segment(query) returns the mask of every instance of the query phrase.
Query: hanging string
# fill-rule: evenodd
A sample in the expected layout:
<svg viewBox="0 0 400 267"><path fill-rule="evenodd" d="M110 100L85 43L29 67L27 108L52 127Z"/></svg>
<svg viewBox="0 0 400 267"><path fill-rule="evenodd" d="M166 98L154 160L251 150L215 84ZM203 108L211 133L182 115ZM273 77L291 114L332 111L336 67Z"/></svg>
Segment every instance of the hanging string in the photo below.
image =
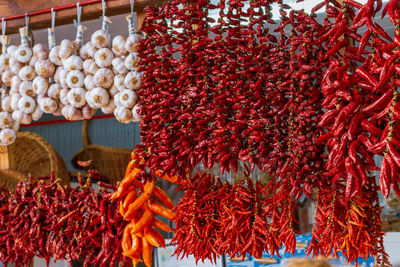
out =
<svg viewBox="0 0 400 267"><path fill-rule="evenodd" d="M74 20L74 23L76 27L81 24L81 19L82 5L81 7L79 2L78 0L76 7L77 5L77 18L78 19Z"/></svg>
<svg viewBox="0 0 400 267"><path fill-rule="evenodd" d="M29 17L27 12L26 11L25 16L26 29L27 35L29 32Z"/></svg>
<svg viewBox="0 0 400 267"><path fill-rule="evenodd" d="M4 15L2 18L2 35L4 36L6 33L6 21L4 19Z"/></svg>
<svg viewBox="0 0 400 267"><path fill-rule="evenodd" d="M134 3L135 1L134 0L130 0L131 12L132 17L134 13Z"/></svg>
<svg viewBox="0 0 400 267"><path fill-rule="evenodd" d="M55 23L56 11L55 13L54 8L51 8L51 28L54 29L55 27Z"/></svg>
<svg viewBox="0 0 400 267"><path fill-rule="evenodd" d="M131 20L134 30L136 31L138 30L137 23L137 15L134 11L134 6L135 0L130 0L131 12Z"/></svg>

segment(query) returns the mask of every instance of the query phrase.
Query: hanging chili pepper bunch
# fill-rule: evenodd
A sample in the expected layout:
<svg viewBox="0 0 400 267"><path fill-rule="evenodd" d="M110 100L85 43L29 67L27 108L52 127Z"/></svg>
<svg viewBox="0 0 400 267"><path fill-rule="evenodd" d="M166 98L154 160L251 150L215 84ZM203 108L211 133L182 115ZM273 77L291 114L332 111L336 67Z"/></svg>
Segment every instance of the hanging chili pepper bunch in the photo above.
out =
<svg viewBox="0 0 400 267"><path fill-rule="evenodd" d="M180 188L185 189L185 195L175 208L176 212L175 225L175 232L172 242L178 246L173 254L185 256L194 255L196 261L208 259L215 262L217 257L222 254L220 242L222 242L217 240L219 232L221 231L220 225L221 213L223 212L221 203L222 199L227 197L231 191L230 183L222 184L221 180L210 174L199 171L189 182Z"/></svg>
<svg viewBox="0 0 400 267"><path fill-rule="evenodd" d="M172 201L160 187L156 186L154 177L150 177L143 168L143 160L135 150L132 154L132 159L128 165L126 171L126 175L119 185L117 191L109 198L119 200L119 213L123 216L124 220L130 222L124 227L121 243L124 256L131 258L134 266L143 260L144 264L149 267L152 267L152 252L153 246L160 247L165 247L165 241L161 233L156 230L156 228L166 232L172 232L171 228L161 220L154 217L157 215L172 220L174 219L175 215L173 211L174 205ZM146 179L143 174L147 177Z"/></svg>
<svg viewBox="0 0 400 267"><path fill-rule="evenodd" d="M94 191L89 180L85 181L80 177L80 186L73 188L61 185L58 179L54 175L36 179L32 178L28 181L19 183L14 194L5 193L1 198L8 197L8 202L1 207L0 232L2 233L0 241L0 260L5 263L14 263L18 265L28 265L32 260L34 256L44 258L48 265L51 257L57 260L68 260L72 266L72 260L82 260L85 266L92 264L96 266L102 266L119 262L125 262L129 259L122 256L121 238L126 224L118 211L117 201L109 201L108 198L111 194L110 189L115 191L115 187L105 184L101 184L100 192Z"/></svg>
<svg viewBox="0 0 400 267"><path fill-rule="evenodd" d="M318 189L316 221L312 242L309 248L309 253L327 255L332 254L337 255L337 251L341 251L349 262L360 257L376 256L382 265L388 264L387 257L382 245L383 234L381 230L380 211L377 188L374 176L368 171L379 170L373 158L374 154L380 154L386 146L386 138L389 134L389 124L382 111L391 100L394 89L388 86L384 94L379 89L393 73L389 74L386 67L377 68L378 62L390 65L388 58L380 47L388 45L384 39L391 40L391 38L373 18L382 7L382 2L370 0L364 5L351 0L346 0L343 5L325 1L328 18L326 24L333 20L332 28L321 36L320 42L329 49L326 55L330 63L324 74L321 86L322 92L325 98L322 105L326 110L318 125L326 131L316 140L325 144L329 154L325 167L324 179ZM382 179L382 171L387 171L388 165L382 164L380 186L383 193L388 194L390 183L387 178ZM368 26L366 32L360 28L364 25ZM362 30L362 36L357 33Z"/></svg>

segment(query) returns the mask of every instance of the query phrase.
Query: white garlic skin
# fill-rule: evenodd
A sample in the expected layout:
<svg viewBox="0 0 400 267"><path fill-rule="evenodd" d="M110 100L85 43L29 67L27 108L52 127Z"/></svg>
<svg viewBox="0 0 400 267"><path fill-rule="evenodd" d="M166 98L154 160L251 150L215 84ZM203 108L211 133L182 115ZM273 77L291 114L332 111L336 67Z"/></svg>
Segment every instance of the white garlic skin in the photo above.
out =
<svg viewBox="0 0 400 267"><path fill-rule="evenodd" d="M36 95L35 91L33 87L33 82L29 81L24 81L20 84L19 88L19 92L21 96L25 96L34 97Z"/></svg>
<svg viewBox="0 0 400 267"><path fill-rule="evenodd" d="M63 65L64 69L68 71L77 70L81 70L83 67L83 61L79 56L75 55L71 55L71 56L64 60Z"/></svg>
<svg viewBox="0 0 400 267"><path fill-rule="evenodd" d="M93 75L87 75L84 80L84 84L86 89L90 91L91 90L96 87L96 84L95 84Z"/></svg>
<svg viewBox="0 0 400 267"><path fill-rule="evenodd" d="M42 98L39 102L40 107L45 113L52 114L57 110L58 106L56 100L53 99L49 97Z"/></svg>
<svg viewBox="0 0 400 267"><path fill-rule="evenodd" d="M68 105L70 104L68 98L68 94L70 90L65 88L61 90L60 93L60 99L59 97L60 102L64 105Z"/></svg>
<svg viewBox="0 0 400 267"><path fill-rule="evenodd" d="M137 51L139 43L143 38L143 36L142 35L138 33L135 33L131 35L127 38L125 45L125 49L130 53L138 52Z"/></svg>
<svg viewBox="0 0 400 267"><path fill-rule="evenodd" d="M1 81L3 86L11 86L11 81L14 76L14 73L10 70L12 69L8 68L4 70L1 75L2 75L1 77Z"/></svg>
<svg viewBox="0 0 400 267"><path fill-rule="evenodd" d="M112 71L110 69L106 68L101 68L95 73L94 78L94 79L96 86L105 88L107 89L111 87L113 83L114 79L114 75Z"/></svg>
<svg viewBox="0 0 400 267"><path fill-rule="evenodd" d="M102 48L98 50L97 50L95 54L95 61L97 65L101 68L105 68L111 66L114 56L112 52L109 48Z"/></svg>
<svg viewBox="0 0 400 267"><path fill-rule="evenodd" d="M23 96L19 99L18 104L18 109L22 111L26 114L31 114L34 110L36 106L36 102L32 97L28 96Z"/></svg>
<svg viewBox="0 0 400 267"><path fill-rule="evenodd" d="M123 56L127 54L127 51L125 47L126 42L127 38L126 37L121 35L118 35L114 37L112 43L112 51L113 51L115 55L119 56Z"/></svg>
<svg viewBox="0 0 400 267"><path fill-rule="evenodd" d="M82 88L74 88L70 90L67 95L69 103L73 106L77 108L79 108L83 107L86 103L85 94L86 96L86 91Z"/></svg>
<svg viewBox="0 0 400 267"><path fill-rule="evenodd" d="M81 71L77 70L73 70L73 71L68 72L66 79L67 85L70 88L76 88L83 87L84 85L84 75Z"/></svg>
<svg viewBox="0 0 400 267"><path fill-rule="evenodd" d="M28 66L21 67L23 68L19 71L19 76L22 80L29 81L33 80L36 76L36 72L35 72L34 68L28 65Z"/></svg>
<svg viewBox="0 0 400 267"><path fill-rule="evenodd" d="M19 46L17 50L16 50L14 54L14 58L18 60L19 62L24 63L28 63L31 58L32 54L32 50L28 47L23 46Z"/></svg>
<svg viewBox="0 0 400 267"><path fill-rule="evenodd" d="M86 98L87 102L91 108L96 109L101 108L105 106L109 103L109 95L107 91L103 88L99 87L97 87L86 93Z"/></svg>
<svg viewBox="0 0 400 267"><path fill-rule="evenodd" d="M8 95L1 99L1 106L2 110L8 112L12 112L11 105L11 96Z"/></svg>
<svg viewBox="0 0 400 267"><path fill-rule="evenodd" d="M45 95L49 87L49 83L48 80L40 76L38 76L33 80L32 85L33 89L37 95Z"/></svg>
<svg viewBox="0 0 400 267"><path fill-rule="evenodd" d="M72 41L71 40L63 39L59 46L59 51L58 55L60 59L66 59L71 56L74 50L74 45Z"/></svg>
<svg viewBox="0 0 400 267"><path fill-rule="evenodd" d="M16 138L16 135L14 130L10 129L4 129L0 131L0 140L1 144L7 146L15 142Z"/></svg>
<svg viewBox="0 0 400 267"><path fill-rule="evenodd" d="M134 108L132 107L136 104L138 97L135 91L127 89L123 91L122 91L119 96L119 100L122 106L128 108Z"/></svg>
<svg viewBox="0 0 400 267"><path fill-rule="evenodd" d="M39 105L38 104L33 112L32 111L31 117L33 121L37 121L42 117L43 113L43 112Z"/></svg>
<svg viewBox="0 0 400 267"><path fill-rule="evenodd" d="M18 60L14 58L10 58L10 62L9 60L10 65L10 69L11 69L13 73L18 74L20 70L21 70L23 66Z"/></svg>
<svg viewBox="0 0 400 267"><path fill-rule="evenodd" d="M35 70L38 75L45 78L49 78L54 76L55 70L55 65L51 62L48 60L42 60L35 63Z"/></svg>
<svg viewBox="0 0 400 267"><path fill-rule="evenodd" d="M62 88L60 84L56 83L55 84L51 84L48 89L47 94L50 97L57 100L60 98L60 92Z"/></svg>
<svg viewBox="0 0 400 267"><path fill-rule="evenodd" d="M139 122L143 119L142 118L140 114L139 115L141 107L139 104L137 104L133 107L132 112L132 121L135 122Z"/></svg>
<svg viewBox="0 0 400 267"><path fill-rule="evenodd" d="M98 70L99 68L93 59L86 59L83 63L83 69L86 75L87 74L94 75Z"/></svg>
<svg viewBox="0 0 400 267"><path fill-rule="evenodd" d="M138 53L134 52L135 53L130 53L125 59L125 67L129 70L133 71L137 71L138 70L140 66L139 67L139 62L140 60L138 56Z"/></svg>
<svg viewBox="0 0 400 267"><path fill-rule="evenodd" d="M130 109L123 107L118 107L114 110L114 114L117 120L122 123L130 123L132 120L132 113Z"/></svg>
<svg viewBox="0 0 400 267"><path fill-rule="evenodd" d="M131 71L133 72L129 72L125 77L124 83L126 88L128 89L137 90L141 87L142 79L142 74L135 71Z"/></svg>
<svg viewBox="0 0 400 267"><path fill-rule="evenodd" d="M99 48L97 49L103 48L108 46L110 41L110 34L105 30L98 30L94 32L91 37L91 43L95 46L93 47Z"/></svg>
<svg viewBox="0 0 400 267"><path fill-rule="evenodd" d="M11 114L11 113L3 111L4 112L0 112L0 127L1 129L10 128L12 127L13 121Z"/></svg>
<svg viewBox="0 0 400 267"><path fill-rule="evenodd" d="M37 60L45 60L49 57L48 56L47 50L44 44L40 43L36 44L32 47L33 55Z"/></svg>
<svg viewBox="0 0 400 267"><path fill-rule="evenodd" d="M120 57L117 57L112 60L112 65L115 70L117 73L118 74L125 74L129 71L126 67L125 64L125 60Z"/></svg>
<svg viewBox="0 0 400 267"><path fill-rule="evenodd" d="M18 110L18 103L20 99L22 96L18 93L15 93L11 94L11 109L15 111L16 110Z"/></svg>
<svg viewBox="0 0 400 267"><path fill-rule="evenodd" d="M62 64L61 58L59 56L59 46L55 46L57 47L54 47L50 50L49 55L49 60L54 64L57 66L61 66Z"/></svg>
<svg viewBox="0 0 400 267"><path fill-rule="evenodd" d="M116 108L116 106L114 102L114 99L110 99L109 103L105 106L101 108L101 111L105 114L112 114Z"/></svg>

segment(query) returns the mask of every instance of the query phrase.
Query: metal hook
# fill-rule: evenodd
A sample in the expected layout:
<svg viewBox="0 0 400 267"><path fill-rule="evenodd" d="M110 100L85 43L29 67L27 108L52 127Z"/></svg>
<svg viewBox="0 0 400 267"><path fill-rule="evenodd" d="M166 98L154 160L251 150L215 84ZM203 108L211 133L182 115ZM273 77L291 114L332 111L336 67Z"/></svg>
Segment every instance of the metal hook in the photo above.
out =
<svg viewBox="0 0 400 267"><path fill-rule="evenodd" d="M51 9L51 17L52 15L51 22L51 28L54 29L55 27L55 21L56 11L55 13L53 6Z"/></svg>
<svg viewBox="0 0 400 267"><path fill-rule="evenodd" d="M26 12L25 15L26 29L27 33L29 33L29 19L28 12Z"/></svg>
<svg viewBox="0 0 400 267"><path fill-rule="evenodd" d="M2 35L4 36L6 32L6 21L4 20L4 16L2 16Z"/></svg>
<svg viewBox="0 0 400 267"><path fill-rule="evenodd" d="M105 0L102 0L102 16L104 19L105 15L106 4Z"/></svg>

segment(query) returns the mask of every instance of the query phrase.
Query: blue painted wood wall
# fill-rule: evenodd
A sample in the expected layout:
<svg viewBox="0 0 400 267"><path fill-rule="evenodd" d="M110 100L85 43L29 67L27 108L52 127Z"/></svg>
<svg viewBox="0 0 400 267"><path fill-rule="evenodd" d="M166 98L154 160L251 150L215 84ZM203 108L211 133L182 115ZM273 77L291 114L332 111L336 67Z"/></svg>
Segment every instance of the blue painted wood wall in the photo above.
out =
<svg viewBox="0 0 400 267"><path fill-rule="evenodd" d="M22 128L21 131L29 131L37 133L48 141L63 158L69 171L76 171L71 164L70 161L73 155L83 148L82 141L82 126L83 122L69 122L67 123L46 125L27 127ZM114 118L107 119L91 120L89 127L89 134L91 143L113 147L133 149L134 145L140 143L139 124L135 122L127 124L120 123ZM41 121L53 120L64 118L47 115L42 117Z"/></svg>

